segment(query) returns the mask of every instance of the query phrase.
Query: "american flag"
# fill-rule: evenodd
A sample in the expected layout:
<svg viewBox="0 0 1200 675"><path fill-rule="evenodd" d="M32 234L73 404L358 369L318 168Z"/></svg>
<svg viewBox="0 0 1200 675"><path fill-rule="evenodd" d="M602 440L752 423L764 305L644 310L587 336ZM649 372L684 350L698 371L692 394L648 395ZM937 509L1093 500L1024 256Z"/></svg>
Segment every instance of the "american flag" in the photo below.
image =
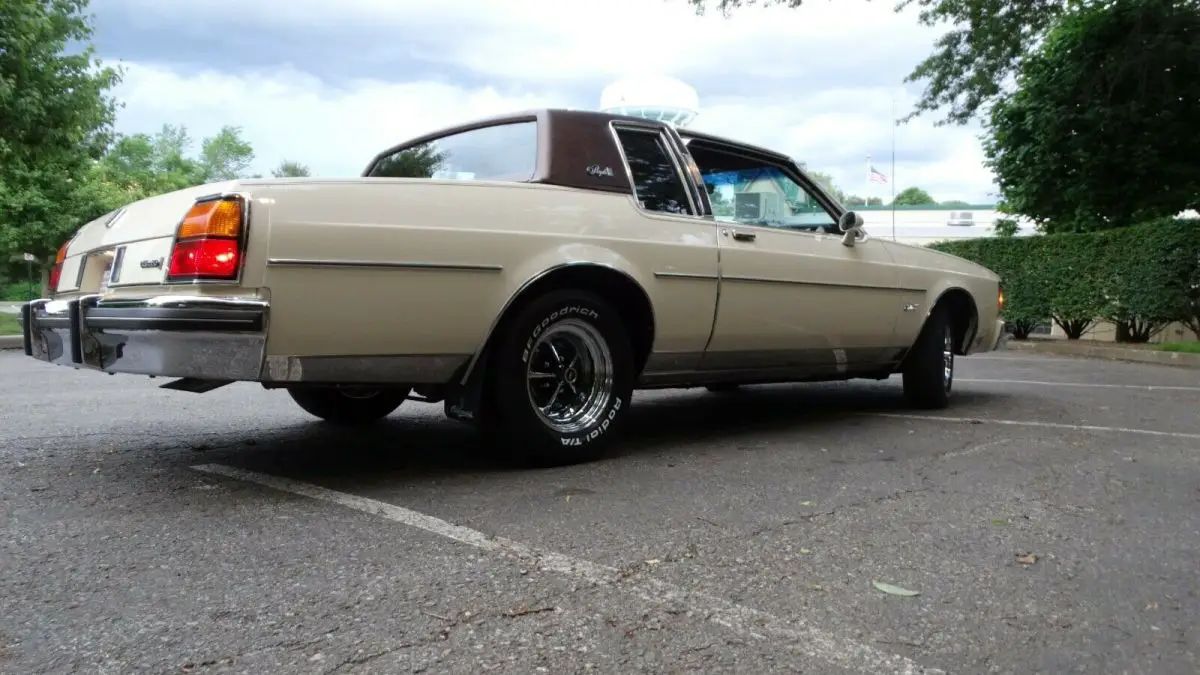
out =
<svg viewBox="0 0 1200 675"><path fill-rule="evenodd" d="M888 180L886 176L872 166L869 167L870 172L869 177L870 181L876 183L886 184Z"/></svg>

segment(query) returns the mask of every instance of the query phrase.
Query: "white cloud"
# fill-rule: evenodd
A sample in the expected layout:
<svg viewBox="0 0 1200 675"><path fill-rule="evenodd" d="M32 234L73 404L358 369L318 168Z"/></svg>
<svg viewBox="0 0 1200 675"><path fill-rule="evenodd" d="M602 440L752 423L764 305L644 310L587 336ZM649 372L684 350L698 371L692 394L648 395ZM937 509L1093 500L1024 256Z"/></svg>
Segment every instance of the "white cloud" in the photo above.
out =
<svg viewBox="0 0 1200 675"><path fill-rule="evenodd" d="M225 123L242 127L242 135L255 147L254 171L265 174L282 159L300 160L322 176L357 176L376 153L406 138L457 122L514 110L553 105L557 102L549 95L508 96L489 88L468 90L438 82L390 83L368 80L345 83L336 91L310 75L288 70L252 75L229 75L212 72L185 74L154 66L126 64L128 72L117 94L126 104L117 128L125 133L154 132L164 123L184 124L198 145L199 139L216 133Z"/></svg>
<svg viewBox="0 0 1200 675"><path fill-rule="evenodd" d="M939 30L919 26L914 11L897 15L885 0L808 1L798 10L749 8L727 19L715 14L697 18L685 0L526 0L516 4L499 0L341 0L333 6L323 0L208 0L204 3L163 3L158 0L109 0L135 12L146 27L191 26L215 16L238 16L242 36L293 31L310 41L322 30L358 28L370 37L395 31L395 40L364 39L349 46L360 63L365 54L382 63L416 57L464 76L461 82L399 70L387 79L320 80L304 68L305 43L276 68L254 72L191 72L168 65L173 55L165 49L161 60L132 63L118 94L126 103L118 125L122 131L153 131L164 122L185 124L197 139L227 123L241 126L258 153L255 170L264 173L284 157L304 162L321 175L356 175L376 152L406 137L469 118L542 105L595 106L601 90L580 101L579 86L634 73L656 72L681 76L698 86L702 110L695 127L781 149L834 177L846 191L861 193L866 187L866 154L872 154L877 167L891 176L891 105L895 96L897 116L909 111L916 89L901 79L928 53ZM992 176L982 165L976 128L935 127L931 118L920 118L896 130L898 188L919 184L940 199L991 200ZM221 32L207 31L204 37L222 50ZM872 184L873 195L887 197L891 188ZM253 49L240 40L236 49Z"/></svg>

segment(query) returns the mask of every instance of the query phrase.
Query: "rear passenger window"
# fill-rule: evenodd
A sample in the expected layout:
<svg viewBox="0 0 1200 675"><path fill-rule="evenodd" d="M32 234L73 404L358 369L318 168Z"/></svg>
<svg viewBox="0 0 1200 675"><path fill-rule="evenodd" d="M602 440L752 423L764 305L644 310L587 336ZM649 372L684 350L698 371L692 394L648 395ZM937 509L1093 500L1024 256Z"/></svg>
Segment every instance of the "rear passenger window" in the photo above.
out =
<svg viewBox="0 0 1200 675"><path fill-rule="evenodd" d="M686 194L686 190L675 164L660 133L618 128L617 133L631 172L636 199L645 210L687 215L691 213Z"/></svg>

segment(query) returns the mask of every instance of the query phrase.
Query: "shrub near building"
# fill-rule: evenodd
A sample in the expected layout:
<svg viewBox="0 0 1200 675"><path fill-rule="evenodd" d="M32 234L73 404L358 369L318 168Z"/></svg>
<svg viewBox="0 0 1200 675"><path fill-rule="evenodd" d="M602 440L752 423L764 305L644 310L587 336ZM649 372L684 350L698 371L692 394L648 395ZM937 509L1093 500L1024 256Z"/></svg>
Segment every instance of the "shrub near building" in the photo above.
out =
<svg viewBox="0 0 1200 675"><path fill-rule="evenodd" d="M1052 320L1071 339L1078 339L1102 320L1114 324L1118 341L1146 342L1171 323L1182 323L1200 336L1200 219L1163 219L1139 225L1090 233L983 238L930 244L932 248L978 262L1001 275L1006 299L1005 316L1015 339L1026 339L1037 324Z"/></svg>

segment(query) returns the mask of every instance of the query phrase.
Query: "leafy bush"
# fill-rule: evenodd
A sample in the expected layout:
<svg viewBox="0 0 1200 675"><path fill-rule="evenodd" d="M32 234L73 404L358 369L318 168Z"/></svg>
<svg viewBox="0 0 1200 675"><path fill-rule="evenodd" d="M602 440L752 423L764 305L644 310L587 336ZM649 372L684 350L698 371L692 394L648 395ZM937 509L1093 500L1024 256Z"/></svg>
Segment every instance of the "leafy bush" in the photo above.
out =
<svg viewBox="0 0 1200 675"><path fill-rule="evenodd" d="M1078 339L1099 320L1115 324L1119 341L1145 342L1172 322L1182 322L1195 329L1200 327L1200 219L1163 219L1135 226L1090 233L988 238L933 243L929 247L977 262L1001 275L1006 297L1005 315L1016 339L1025 339L1036 324L1051 318L1071 339Z"/></svg>
<svg viewBox="0 0 1200 675"><path fill-rule="evenodd" d="M5 282L0 279L0 301L6 302L25 301L36 298L41 290L40 284L36 283L32 285L27 282Z"/></svg>

